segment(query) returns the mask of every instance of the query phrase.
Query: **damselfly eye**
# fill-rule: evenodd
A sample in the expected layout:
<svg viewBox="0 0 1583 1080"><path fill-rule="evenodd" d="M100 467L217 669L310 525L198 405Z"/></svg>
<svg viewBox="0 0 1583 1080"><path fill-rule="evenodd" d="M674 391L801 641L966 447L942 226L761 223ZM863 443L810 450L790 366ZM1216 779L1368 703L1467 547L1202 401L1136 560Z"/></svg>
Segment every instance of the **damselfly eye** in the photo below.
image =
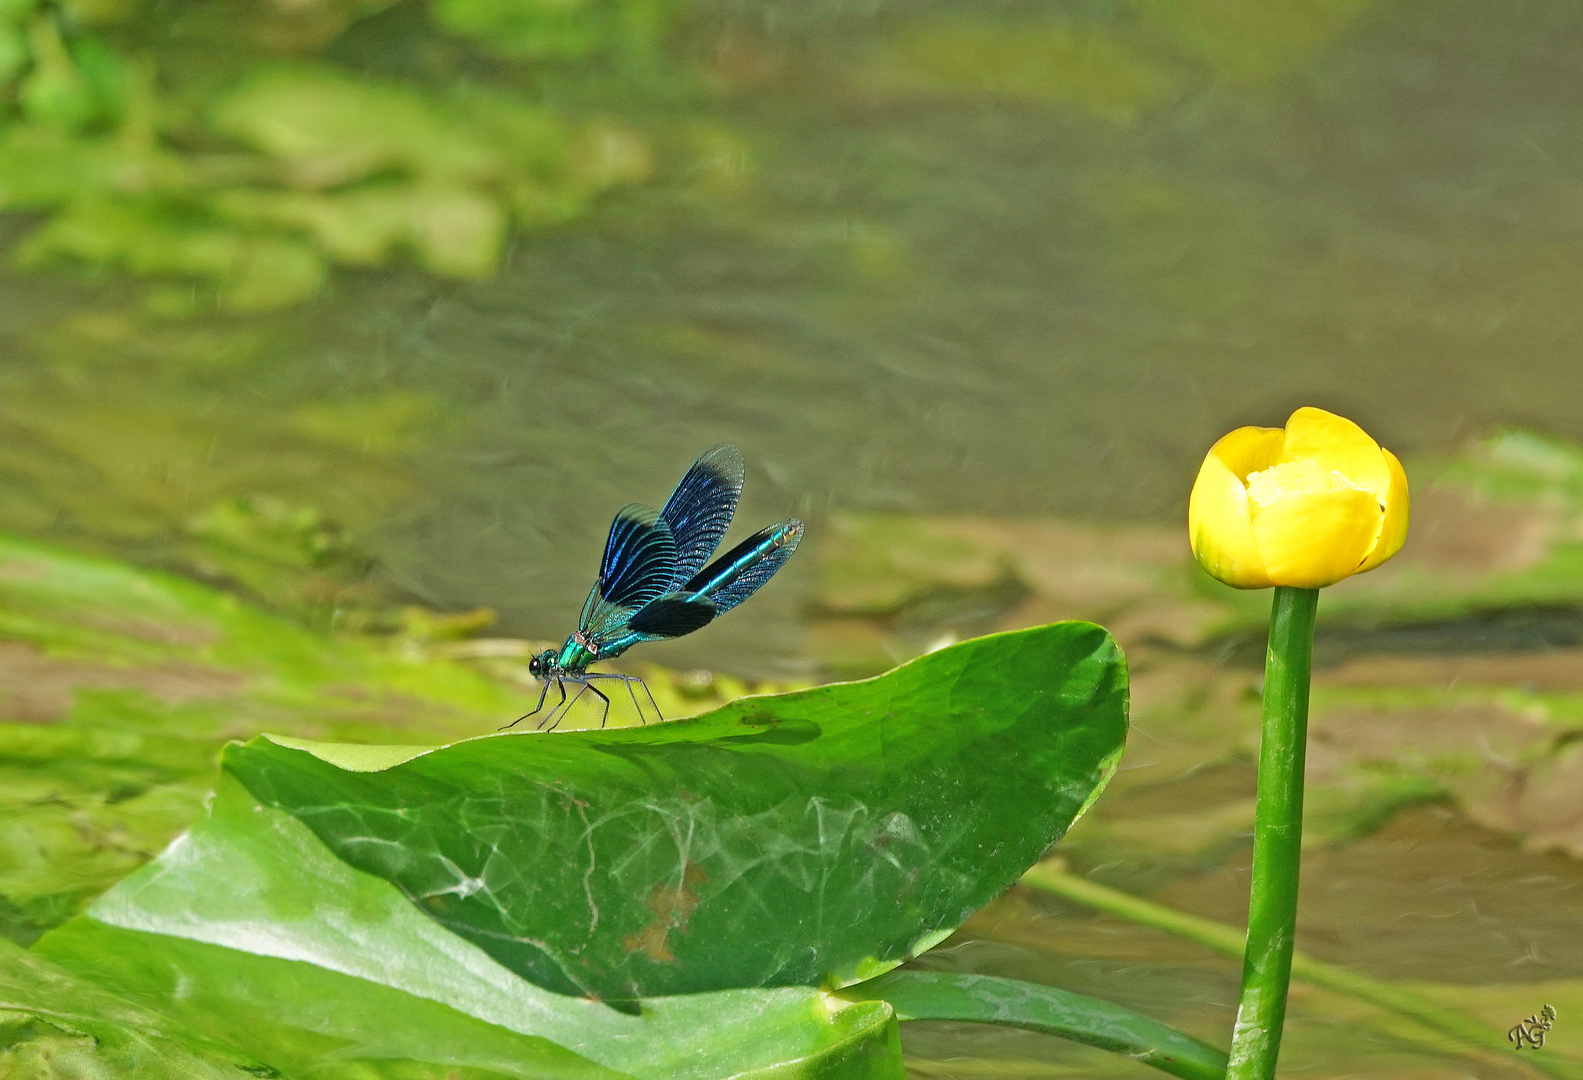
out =
<svg viewBox="0 0 1583 1080"><path fill-rule="evenodd" d="M541 660L539 656L535 656L530 659L529 668L530 675L537 676L541 674Z"/></svg>

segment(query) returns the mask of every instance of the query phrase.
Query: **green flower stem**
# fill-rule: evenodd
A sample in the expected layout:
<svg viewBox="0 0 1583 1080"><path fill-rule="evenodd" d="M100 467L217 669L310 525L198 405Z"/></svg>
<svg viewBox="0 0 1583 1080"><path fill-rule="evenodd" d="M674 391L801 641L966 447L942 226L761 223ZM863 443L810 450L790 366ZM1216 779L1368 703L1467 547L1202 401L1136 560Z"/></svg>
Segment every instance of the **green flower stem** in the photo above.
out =
<svg viewBox="0 0 1583 1080"><path fill-rule="evenodd" d="M1266 665L1250 902L1241 994L1226 1076L1227 1080L1272 1080L1279 1053L1294 946L1300 867L1304 774L1312 647L1319 590L1277 586L1274 591Z"/></svg>
<svg viewBox="0 0 1583 1080"><path fill-rule="evenodd" d="M1295 979L1402 1016L1437 1033L1436 1048L1453 1048L1511 1060L1511 1047L1500 1032L1415 990L1383 982L1293 951L1290 972ZM1239 928L1181 912L1068 872L1054 860L1033 866L1019 881L1023 886L1193 941L1227 957L1241 958L1245 951L1245 936ZM1536 1054L1526 1059L1529 1066L1547 1075L1570 1080L1583 1080L1583 1067Z"/></svg>

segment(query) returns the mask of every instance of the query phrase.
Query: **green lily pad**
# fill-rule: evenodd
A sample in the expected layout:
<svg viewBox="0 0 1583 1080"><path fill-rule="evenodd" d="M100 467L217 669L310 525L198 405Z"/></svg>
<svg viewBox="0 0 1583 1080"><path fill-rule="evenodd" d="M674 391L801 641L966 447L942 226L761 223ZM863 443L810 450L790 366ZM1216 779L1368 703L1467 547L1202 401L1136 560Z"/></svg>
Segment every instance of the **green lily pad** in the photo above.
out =
<svg viewBox="0 0 1583 1080"><path fill-rule="evenodd" d="M150 1080L244 1080L269 1073L268 1068L230 1047L202 1036L164 1015L111 994L47 960L0 939L0 1076L60 1080L75 1077L124 1076Z"/></svg>
<svg viewBox="0 0 1583 1080"><path fill-rule="evenodd" d="M754 986L803 986L871 977L937 940L1013 881L1061 836L1109 778L1125 740L1127 691L1123 658L1109 634L1093 624L1065 623L979 639L936 652L872 680L734 702L706 716L634 729L487 736L389 761L348 760L341 751L262 738L227 748L223 765L265 804L292 812L347 864L396 884L424 913L543 988L611 1000Z"/></svg>
<svg viewBox="0 0 1583 1080"><path fill-rule="evenodd" d="M254 1075L333 1080L621 1080L703 1080L726 1076L824 1077L857 1080L901 1080L894 1015L884 1002L849 1004L810 987L733 991L656 1000L626 1011L533 987L426 917L389 884L347 867L292 816L263 806L225 775L207 814L154 863L123 881L80 916L43 938L25 963L54 971L57 983L77 986L71 1030L153 1029L215 1065L190 1076L229 1076L222 1066L240 1060ZM31 980L7 996L9 962L0 954L0 1005L23 1019L58 1024L62 993ZM116 1075L167 1076L153 1069Z"/></svg>

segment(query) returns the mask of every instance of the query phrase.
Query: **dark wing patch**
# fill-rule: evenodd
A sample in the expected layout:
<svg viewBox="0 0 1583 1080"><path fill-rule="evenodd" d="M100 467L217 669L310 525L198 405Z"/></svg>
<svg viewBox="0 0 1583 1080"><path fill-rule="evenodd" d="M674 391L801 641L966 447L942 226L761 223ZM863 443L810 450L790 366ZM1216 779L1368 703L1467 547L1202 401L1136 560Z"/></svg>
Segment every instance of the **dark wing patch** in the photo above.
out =
<svg viewBox="0 0 1583 1080"><path fill-rule="evenodd" d="M661 511L661 516L669 526L677 546L677 570L670 587L677 589L700 570L719 544L735 513L746 472L741 453L732 445L722 444L712 448L698 459L679 483Z"/></svg>
<svg viewBox="0 0 1583 1080"><path fill-rule="evenodd" d="M652 507L633 503L617 512L610 531L600 569L597 588L601 598L608 603L626 608L638 608L670 590L676 571L677 549L669 525Z"/></svg>
<svg viewBox="0 0 1583 1080"><path fill-rule="evenodd" d="M633 614L627 625L630 630L655 638L674 638L688 634L708 624L717 614L716 605L708 598L692 594L672 593L655 599Z"/></svg>
<svg viewBox="0 0 1583 1080"><path fill-rule="evenodd" d="M746 599L774 575L793 553L803 534L804 526L799 520L791 519L768 527L748 538L712 563L686 584L683 591L700 593L712 600L719 613L723 614Z"/></svg>

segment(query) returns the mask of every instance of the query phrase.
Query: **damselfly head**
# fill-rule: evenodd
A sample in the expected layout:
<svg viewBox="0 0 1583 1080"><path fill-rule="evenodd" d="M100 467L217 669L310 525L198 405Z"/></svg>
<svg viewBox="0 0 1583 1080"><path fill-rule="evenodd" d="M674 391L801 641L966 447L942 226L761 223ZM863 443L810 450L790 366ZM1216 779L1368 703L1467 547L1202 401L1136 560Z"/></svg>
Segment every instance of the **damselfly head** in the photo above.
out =
<svg viewBox="0 0 1583 1080"><path fill-rule="evenodd" d="M531 658L528 666L530 675L534 677L545 677L552 669L556 653L552 649Z"/></svg>

